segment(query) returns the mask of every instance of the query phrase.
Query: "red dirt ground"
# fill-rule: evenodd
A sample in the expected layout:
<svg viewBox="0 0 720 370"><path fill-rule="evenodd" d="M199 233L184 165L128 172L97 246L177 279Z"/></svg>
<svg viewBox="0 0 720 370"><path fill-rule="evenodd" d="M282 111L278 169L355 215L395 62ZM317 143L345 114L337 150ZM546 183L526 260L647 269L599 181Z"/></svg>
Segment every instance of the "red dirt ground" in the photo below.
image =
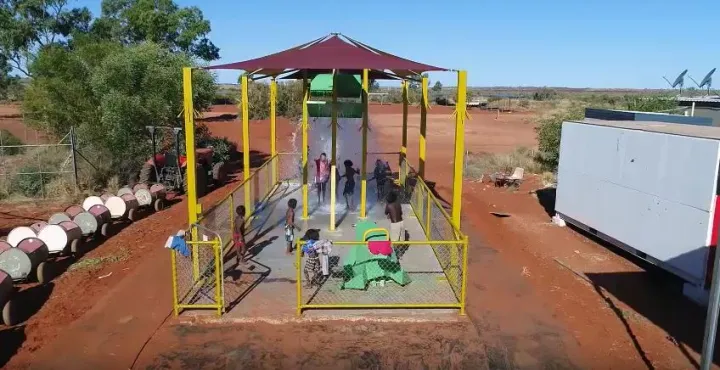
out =
<svg viewBox="0 0 720 370"><path fill-rule="evenodd" d="M49 364L62 368L87 368L92 365L127 368L141 351L136 366L163 368L227 368L243 362L249 368L508 368L512 367L535 368L693 368L702 334L696 330L704 312L667 288L666 279L644 272L644 268L566 228L552 226L539 198L528 193L538 187L535 181L527 181L517 193L466 181L464 187L463 224L471 239L468 287L468 313L471 320L454 323L358 323L336 322L293 324L244 324L227 328L205 325L162 324L170 310L168 253L160 248L168 234L184 226L186 211L184 203L132 224L82 258L115 257L119 260L65 272L40 294L50 297L24 325L0 331L0 341L5 349L21 347L6 366L12 368ZM467 125L467 149L473 152L502 152L535 144L531 114L506 114L495 120L495 113L476 111ZM444 199L450 199L453 128L448 107L437 107L429 118L427 173ZM397 106L371 106L377 117L370 119L384 149L396 152L400 141L400 112ZM240 142L240 126L233 117L222 116L223 112L236 114L231 106L213 110L217 118L207 123L213 132ZM267 153L267 125L263 122L252 123L252 149ZM411 111L409 154L412 163L417 163L417 111ZM287 120L278 120L279 145L293 131ZM208 195L203 204L218 200L233 184ZM502 220L488 213L497 210L513 215Z"/></svg>

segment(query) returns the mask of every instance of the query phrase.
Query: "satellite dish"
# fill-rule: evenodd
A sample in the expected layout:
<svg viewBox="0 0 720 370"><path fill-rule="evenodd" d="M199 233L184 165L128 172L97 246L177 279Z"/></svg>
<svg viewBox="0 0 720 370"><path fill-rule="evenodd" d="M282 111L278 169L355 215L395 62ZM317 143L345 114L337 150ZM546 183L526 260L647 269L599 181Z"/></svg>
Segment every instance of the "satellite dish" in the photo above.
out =
<svg viewBox="0 0 720 370"><path fill-rule="evenodd" d="M664 75L663 77L669 85L673 88L680 86L679 87L680 93L682 93L682 89L684 85L684 78L688 71L686 68L684 71L682 71L674 81L674 82L670 83L670 82Z"/></svg>
<svg viewBox="0 0 720 370"><path fill-rule="evenodd" d="M704 78L703 78L699 84L693 79L689 76L698 87L700 89L704 88L702 87L707 87L707 91L709 96L712 83L712 76L716 70L716 68L714 68L709 72L708 72Z"/></svg>

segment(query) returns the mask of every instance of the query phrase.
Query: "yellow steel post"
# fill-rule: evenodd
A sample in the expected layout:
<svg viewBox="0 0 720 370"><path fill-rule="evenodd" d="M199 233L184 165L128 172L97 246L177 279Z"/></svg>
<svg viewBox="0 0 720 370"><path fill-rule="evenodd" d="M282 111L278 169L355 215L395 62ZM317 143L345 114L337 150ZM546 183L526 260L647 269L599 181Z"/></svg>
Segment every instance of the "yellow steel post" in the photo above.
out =
<svg viewBox="0 0 720 370"><path fill-rule="evenodd" d="M425 177L426 151L426 142L427 120L428 96L428 77L424 76L423 75L421 85L421 91L422 95L420 105L421 110L420 119L420 127L419 150L419 160L418 175L424 179Z"/></svg>
<svg viewBox="0 0 720 370"><path fill-rule="evenodd" d="M176 257L175 253L177 252L171 250L171 264L172 278L173 300L173 309L174 315L176 318L179 314L178 301L177 272Z"/></svg>
<svg viewBox="0 0 720 370"><path fill-rule="evenodd" d="M338 123L337 102L337 90L336 86L337 78L337 71L334 71L333 74L332 93L331 114L331 151L332 149L330 165L337 165L336 161L337 159L337 127Z"/></svg>
<svg viewBox="0 0 720 370"><path fill-rule="evenodd" d="M236 218L234 206L234 198L232 194L228 197L228 199L230 216L229 221L230 219L230 229L231 233L234 233L235 229ZM240 216L244 218L244 215Z"/></svg>
<svg viewBox="0 0 720 370"><path fill-rule="evenodd" d="M461 295L461 305L460 314L465 316L466 312L466 295L467 277L468 273L467 269L468 259L468 238L466 235L464 238L463 251L462 272Z"/></svg>
<svg viewBox="0 0 720 370"><path fill-rule="evenodd" d="M308 84L307 71L304 71L303 76L303 92L302 115L302 149L301 147L302 155L302 209L303 207L302 219L307 220L309 217L308 213L309 209L308 194L308 109L307 105L309 98L309 88Z"/></svg>
<svg viewBox="0 0 720 370"><path fill-rule="evenodd" d="M271 142L270 144L271 158L273 158L278 154L276 144L277 140L276 133L276 115L277 93L277 83L275 77L273 77L270 84L270 138ZM278 170L277 161L273 160L271 164L271 184L273 185L277 183L278 179Z"/></svg>
<svg viewBox="0 0 720 370"><path fill-rule="evenodd" d="M369 101L368 97L369 85L369 69L363 69L362 84L362 101L363 107L362 130L362 147L361 182L360 216L362 219L366 218L367 186L367 140L369 120L368 114L369 112Z"/></svg>
<svg viewBox="0 0 720 370"><path fill-rule="evenodd" d="M457 230L460 230L460 223L462 195L463 168L464 164L464 134L465 122L467 115L466 97L467 75L467 71L458 71L457 98L456 102L455 125L455 140L454 163L453 184L452 207L452 220Z"/></svg>
<svg viewBox="0 0 720 370"><path fill-rule="evenodd" d="M301 317L302 309L302 284L301 265L302 261L301 256L301 251L299 246L296 251L296 259L295 263L296 271L296 292L297 296L296 307L296 315Z"/></svg>
<svg viewBox="0 0 720 370"><path fill-rule="evenodd" d="M425 188L424 193L425 191L426 197L426 203L425 205L426 209L425 228L426 232L426 236L428 240L432 239L431 226L431 219L432 211L431 213L432 205L432 195L430 192L429 188Z"/></svg>
<svg viewBox="0 0 720 370"><path fill-rule="evenodd" d="M336 166L331 164L330 180L331 192L330 198L331 196L330 203L330 231L335 231L336 216L335 212L336 204Z"/></svg>
<svg viewBox="0 0 720 370"><path fill-rule="evenodd" d="M242 132L243 130L243 169L245 185L244 188L245 219L249 218L253 210L253 203L251 199L252 186L249 180L251 176L250 169L249 126L248 87L248 76L247 73L242 75L241 80Z"/></svg>
<svg viewBox="0 0 720 370"><path fill-rule="evenodd" d="M192 68L188 67L183 67L183 85L184 99L183 103L184 115L184 124L186 155L186 174L187 190L188 212L188 224L191 228L192 241L198 240L197 230L191 226L197 222L200 209L198 205L197 190L197 182L194 127L194 119L193 115L194 111L192 89ZM194 246L192 255L193 269L193 280L199 279L199 263L198 259L197 246Z"/></svg>
<svg viewBox="0 0 720 370"><path fill-rule="evenodd" d="M218 305L217 310L217 314L219 318L222 314L223 306L222 300L222 282L221 275L223 275L222 262L221 248L220 243L216 237L217 243L212 246L215 260L215 271L214 275L215 281L215 303Z"/></svg>
<svg viewBox="0 0 720 370"><path fill-rule="evenodd" d="M401 151L400 155L401 163L407 162L407 142L408 138L407 134L408 124L408 84L406 80L402 80L402 95L403 105L402 128L402 134ZM405 175L401 169L399 176L400 176L401 185L405 183Z"/></svg>

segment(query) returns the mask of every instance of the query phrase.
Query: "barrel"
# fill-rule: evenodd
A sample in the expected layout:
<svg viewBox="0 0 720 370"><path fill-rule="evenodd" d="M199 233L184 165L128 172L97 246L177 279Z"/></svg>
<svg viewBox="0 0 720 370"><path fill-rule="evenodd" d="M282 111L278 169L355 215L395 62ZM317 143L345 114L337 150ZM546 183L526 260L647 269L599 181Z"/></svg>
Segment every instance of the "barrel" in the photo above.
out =
<svg viewBox="0 0 720 370"><path fill-rule="evenodd" d="M42 240L38 238L27 238L22 241L18 244L17 248L25 252L30 258L33 263L33 268L37 267L40 263L45 261L48 257L48 248Z"/></svg>
<svg viewBox="0 0 720 370"><path fill-rule="evenodd" d="M138 189L135 193L134 195L138 202L139 207L140 206L148 206L152 204L154 198L150 190L146 189Z"/></svg>
<svg viewBox="0 0 720 370"><path fill-rule="evenodd" d="M69 245L82 237L82 232L79 226L71 221L64 221L57 225L47 225L39 232L37 237L41 239L46 245L50 253L58 253L63 251Z"/></svg>
<svg viewBox="0 0 720 370"><path fill-rule="evenodd" d="M71 218L74 218L77 214L87 211L81 206L77 205L73 205L67 208L66 208L64 212Z"/></svg>
<svg viewBox="0 0 720 370"><path fill-rule="evenodd" d="M131 194L125 194L120 197L114 196L109 197L105 202L105 205L109 210L112 218L120 218L126 216L130 216L130 212L138 207L138 202L136 198Z"/></svg>
<svg viewBox="0 0 720 370"><path fill-rule="evenodd" d="M153 184L149 189L155 198L164 198L166 193L166 187L162 184Z"/></svg>
<svg viewBox="0 0 720 370"><path fill-rule="evenodd" d="M1 240L0 241L0 253L1 253L6 250L12 248L12 247L8 242Z"/></svg>
<svg viewBox="0 0 720 370"><path fill-rule="evenodd" d="M125 194L133 194L133 190L129 187L125 186L127 187L124 187L120 188L116 194L116 195L120 197Z"/></svg>
<svg viewBox="0 0 720 370"><path fill-rule="evenodd" d="M38 221L40 222L33 223L30 227L36 234L45 226L47 225L47 222L42 221Z"/></svg>
<svg viewBox="0 0 720 370"><path fill-rule="evenodd" d="M10 231L7 237L7 241L11 246L16 247L20 241L26 238L33 237L38 237L36 233L32 228L24 226L20 226L15 228Z"/></svg>
<svg viewBox="0 0 720 370"><path fill-rule="evenodd" d="M9 274L12 280L24 280L28 278L32 270L32 262L25 252L17 248L13 248L0 253L0 270L2 270Z"/></svg>
<svg viewBox="0 0 720 370"><path fill-rule="evenodd" d="M84 210L89 210L91 206L97 205L101 205L105 204L101 197L95 196L91 196L86 198L83 202L82 206Z"/></svg>
<svg viewBox="0 0 720 370"><path fill-rule="evenodd" d="M62 212L60 213L56 213L52 214L48 220L48 224L59 224L60 222L67 221L71 221L72 219L66 213Z"/></svg>
<svg viewBox="0 0 720 370"><path fill-rule="evenodd" d="M103 223L107 223L111 221L111 215L109 209L103 205L98 204L91 207L88 211L90 213L96 216L99 216L103 221Z"/></svg>
<svg viewBox="0 0 720 370"><path fill-rule="evenodd" d="M104 221L100 215L95 215L89 212L82 212L75 216L72 221L79 226L81 230L83 235L88 235L96 233L101 226L103 225Z"/></svg>
<svg viewBox="0 0 720 370"><path fill-rule="evenodd" d="M132 189L134 193L141 189L149 189L148 185L143 183L137 183L139 184L135 184ZM157 183L156 185L158 185ZM153 186L155 186L154 184Z"/></svg>
<svg viewBox="0 0 720 370"><path fill-rule="evenodd" d="M13 286L12 279L9 274L1 270L0 271L0 309L3 309L5 305L10 299L11 295L14 290Z"/></svg>

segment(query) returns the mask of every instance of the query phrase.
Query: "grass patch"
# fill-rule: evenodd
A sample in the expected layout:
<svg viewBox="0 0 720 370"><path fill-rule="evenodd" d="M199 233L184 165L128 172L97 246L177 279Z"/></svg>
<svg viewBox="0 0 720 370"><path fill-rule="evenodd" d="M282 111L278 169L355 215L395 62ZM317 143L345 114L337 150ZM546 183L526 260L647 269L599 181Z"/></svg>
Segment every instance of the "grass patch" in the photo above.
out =
<svg viewBox="0 0 720 370"><path fill-rule="evenodd" d="M67 271L87 269L98 269L105 265L114 263L122 261L128 258L127 254L123 253L123 254L103 256L101 257L90 257L84 258L70 266Z"/></svg>
<svg viewBox="0 0 720 370"><path fill-rule="evenodd" d="M536 150L524 147L520 147L510 153L496 153L470 154L467 159L466 179L479 180L484 175L500 172L508 173L513 171L515 167L519 167L524 168L526 174L537 173L542 173L541 165L536 162L537 152Z"/></svg>

